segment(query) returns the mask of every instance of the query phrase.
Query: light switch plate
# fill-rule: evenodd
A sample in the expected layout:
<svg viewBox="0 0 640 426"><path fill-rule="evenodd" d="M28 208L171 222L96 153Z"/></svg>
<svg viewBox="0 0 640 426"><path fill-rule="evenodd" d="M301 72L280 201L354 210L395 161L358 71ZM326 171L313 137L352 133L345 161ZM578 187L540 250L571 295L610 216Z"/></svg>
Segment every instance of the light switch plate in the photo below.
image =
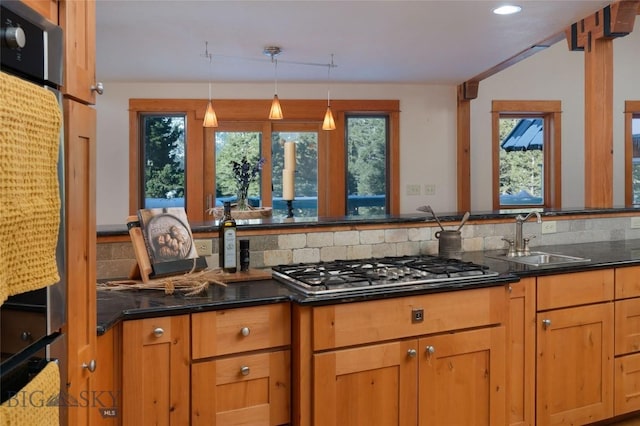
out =
<svg viewBox="0 0 640 426"><path fill-rule="evenodd" d="M424 187L424 194L427 195L431 196L435 195L436 191L436 185L434 184L425 184Z"/></svg>
<svg viewBox="0 0 640 426"><path fill-rule="evenodd" d="M541 228L542 235L543 234L547 234L556 233L556 221L543 221Z"/></svg>
<svg viewBox="0 0 640 426"><path fill-rule="evenodd" d="M196 239L194 241L198 255L199 256L210 256L213 254L212 250L212 240L210 239Z"/></svg>
<svg viewBox="0 0 640 426"><path fill-rule="evenodd" d="M406 192L407 196L416 196L421 195L421 186L418 184L408 184L406 187Z"/></svg>
<svg viewBox="0 0 640 426"><path fill-rule="evenodd" d="M640 217L632 217L631 220L631 228L640 228Z"/></svg>

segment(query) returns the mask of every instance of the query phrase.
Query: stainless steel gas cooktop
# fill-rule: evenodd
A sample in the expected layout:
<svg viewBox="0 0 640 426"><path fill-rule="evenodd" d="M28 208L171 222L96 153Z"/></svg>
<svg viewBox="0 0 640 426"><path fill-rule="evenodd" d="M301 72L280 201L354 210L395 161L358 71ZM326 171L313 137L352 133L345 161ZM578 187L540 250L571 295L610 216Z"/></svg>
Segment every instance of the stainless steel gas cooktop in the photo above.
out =
<svg viewBox="0 0 640 426"><path fill-rule="evenodd" d="M490 270L485 266L456 259L450 259L433 256L424 255L422 256L411 256L389 257L354 260L339 260L328 262L281 265L272 268L274 278L308 295L316 295L338 293L359 293L392 287L418 285L432 286L434 287L480 280L498 275L498 273Z"/></svg>

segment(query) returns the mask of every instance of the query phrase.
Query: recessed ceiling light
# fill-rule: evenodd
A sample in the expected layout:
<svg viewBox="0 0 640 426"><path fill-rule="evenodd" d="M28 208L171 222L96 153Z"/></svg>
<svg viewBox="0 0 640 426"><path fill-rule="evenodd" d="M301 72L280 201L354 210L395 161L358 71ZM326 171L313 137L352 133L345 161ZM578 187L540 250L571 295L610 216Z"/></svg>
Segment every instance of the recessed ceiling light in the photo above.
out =
<svg viewBox="0 0 640 426"><path fill-rule="evenodd" d="M508 15L517 13L521 11L523 9L519 6L515 5L503 5L493 10L494 15L495 14L502 15Z"/></svg>

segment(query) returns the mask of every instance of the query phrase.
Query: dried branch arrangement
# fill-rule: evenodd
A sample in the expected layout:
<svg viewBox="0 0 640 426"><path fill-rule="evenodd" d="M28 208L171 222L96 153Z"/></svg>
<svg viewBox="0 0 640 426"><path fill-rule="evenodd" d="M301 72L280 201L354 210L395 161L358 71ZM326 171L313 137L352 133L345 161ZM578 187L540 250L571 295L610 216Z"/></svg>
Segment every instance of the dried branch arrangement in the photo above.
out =
<svg viewBox="0 0 640 426"><path fill-rule="evenodd" d="M189 296L195 296L206 292L209 285L214 284L224 286L228 285L217 278L224 272L219 268L214 269L207 269L197 272L191 272L178 276L174 276L157 279L152 279L147 282L135 280L123 280L111 281L98 284L101 290L121 291L126 290L164 290L165 294L171 295L177 292Z"/></svg>

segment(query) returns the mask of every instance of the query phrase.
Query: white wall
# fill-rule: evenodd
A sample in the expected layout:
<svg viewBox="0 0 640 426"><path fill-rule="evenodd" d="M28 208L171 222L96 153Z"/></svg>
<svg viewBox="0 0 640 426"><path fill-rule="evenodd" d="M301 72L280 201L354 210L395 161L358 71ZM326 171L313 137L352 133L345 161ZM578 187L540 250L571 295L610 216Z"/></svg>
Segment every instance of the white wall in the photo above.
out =
<svg viewBox="0 0 640 426"><path fill-rule="evenodd" d="M492 99L511 100L555 99L562 101L562 190L564 207L584 207L584 53L570 52L564 40L553 46L480 83L478 98L471 103L471 162L472 211L491 211L491 103ZM418 206L429 203L437 212L456 212L456 88L452 86L351 84L347 85L332 84L331 92L334 99L399 99L401 109L400 126L400 195L401 213L413 213ZM186 84L131 82L105 82L105 93L97 99L98 124L97 133L97 221L98 225L123 224L128 213L128 98L207 98L207 83ZM614 205L624 205L624 125L623 118L624 100L640 100L640 20L636 20L633 34L614 41ZM273 84L214 84L214 99L240 99L271 98ZM279 82L278 93L281 99L324 99L327 87L323 84L290 84ZM410 184L420 184L423 192L425 184L433 184L437 187L435 196L406 196L406 187Z"/></svg>

